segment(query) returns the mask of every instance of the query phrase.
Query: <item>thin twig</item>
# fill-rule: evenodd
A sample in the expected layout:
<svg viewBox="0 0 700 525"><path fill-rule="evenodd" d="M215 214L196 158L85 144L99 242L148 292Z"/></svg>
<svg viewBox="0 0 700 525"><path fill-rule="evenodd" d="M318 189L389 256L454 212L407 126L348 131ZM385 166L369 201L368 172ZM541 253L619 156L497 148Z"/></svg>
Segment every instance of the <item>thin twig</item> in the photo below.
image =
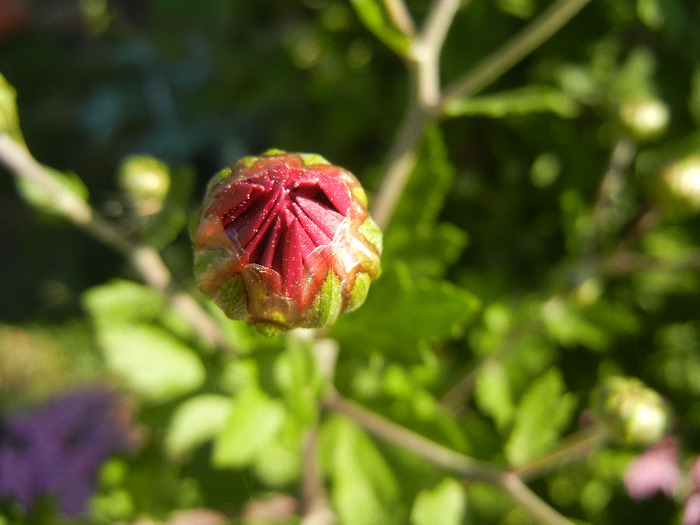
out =
<svg viewBox="0 0 700 525"><path fill-rule="evenodd" d="M535 20L494 52L485 58L476 66L446 89L442 98L443 103L460 96L469 95L476 93L498 78L547 40L580 11L591 0L561 0L547 9Z"/></svg>
<svg viewBox="0 0 700 525"><path fill-rule="evenodd" d="M219 348L230 349L217 325L190 295L174 288L171 273L156 250L149 246L138 244L129 239L117 226L100 215L86 202L59 184L51 172L37 161L30 153L26 147L5 133L0 133L0 161L19 177L25 178L33 183L52 199L52 208L85 232L121 255L130 263L147 285L167 294L173 309L183 316L200 336L209 343Z"/></svg>
<svg viewBox="0 0 700 525"><path fill-rule="evenodd" d="M315 426L308 430L304 443L303 458L302 488L303 498L303 512L302 525L332 525L337 521L330 506L319 466L318 449L318 438L319 428Z"/></svg>
<svg viewBox="0 0 700 525"><path fill-rule="evenodd" d="M516 474L488 463L457 452L435 442L364 408L342 397L336 392L331 392L323 401L324 408L344 415L374 435L412 452L438 466L455 473L467 480L488 483L502 490L527 511L539 522L546 525L572 525L572 522L551 507L528 488Z"/></svg>

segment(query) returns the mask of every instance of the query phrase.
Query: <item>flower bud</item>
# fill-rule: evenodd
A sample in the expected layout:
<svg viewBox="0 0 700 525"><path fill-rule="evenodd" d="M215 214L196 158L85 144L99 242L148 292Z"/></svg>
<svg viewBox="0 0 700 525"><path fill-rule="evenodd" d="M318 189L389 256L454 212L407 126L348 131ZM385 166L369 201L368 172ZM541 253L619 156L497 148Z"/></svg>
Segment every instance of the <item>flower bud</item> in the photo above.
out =
<svg viewBox="0 0 700 525"><path fill-rule="evenodd" d="M691 211L696 212L700 211L700 155L695 154L691 154L673 163L664 170L662 176L670 194L676 199L677 203Z"/></svg>
<svg viewBox="0 0 700 525"><path fill-rule="evenodd" d="M620 115L623 123L632 133L636 139L644 141L659 138L666 130L668 126L670 118L669 110L666 104L660 100L652 97L644 97L630 100L620 107Z"/></svg>
<svg viewBox="0 0 700 525"><path fill-rule="evenodd" d="M594 411L609 428L613 435L621 442L628 445L641 445L646 446L656 443L667 431L669 420L669 413L667 405L660 395L637 379L624 377L610 377L597 390L594 400Z"/></svg>
<svg viewBox="0 0 700 525"><path fill-rule="evenodd" d="M364 302L370 282L380 274L381 232L368 213L366 196L359 182L351 173L331 164L319 155L288 153L271 149L262 156L245 157L232 167L219 172L210 182L194 234L195 274L201 291L215 301L228 317L247 321L267 336L294 327L317 328L332 324L341 313L355 309Z"/></svg>
<svg viewBox="0 0 700 525"><path fill-rule="evenodd" d="M170 172L166 164L150 156L131 156L123 163L118 173L117 180L120 188L128 194L137 214L141 216L152 215L161 211L165 199L170 189Z"/></svg>

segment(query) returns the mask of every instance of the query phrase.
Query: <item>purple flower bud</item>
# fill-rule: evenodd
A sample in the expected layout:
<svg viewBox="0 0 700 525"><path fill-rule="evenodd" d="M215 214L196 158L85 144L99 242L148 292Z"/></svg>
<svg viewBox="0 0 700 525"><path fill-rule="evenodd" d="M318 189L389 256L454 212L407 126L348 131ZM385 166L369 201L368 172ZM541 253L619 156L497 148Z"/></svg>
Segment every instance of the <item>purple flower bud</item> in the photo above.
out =
<svg viewBox="0 0 700 525"><path fill-rule="evenodd" d="M229 318L247 321L267 336L294 327L315 328L332 324L341 313L355 309L363 303L371 281L379 275L382 234L368 214L366 196L360 184L352 174L316 155L287 153L272 150L261 156L244 158L232 167L217 174L210 182L194 235L195 273L201 291L215 301Z"/></svg>

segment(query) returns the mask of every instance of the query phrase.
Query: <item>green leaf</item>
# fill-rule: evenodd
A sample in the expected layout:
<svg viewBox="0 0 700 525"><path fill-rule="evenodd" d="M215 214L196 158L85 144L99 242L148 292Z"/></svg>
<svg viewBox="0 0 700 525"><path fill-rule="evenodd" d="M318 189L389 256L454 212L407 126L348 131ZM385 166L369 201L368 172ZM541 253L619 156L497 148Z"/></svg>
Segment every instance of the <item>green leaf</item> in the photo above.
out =
<svg viewBox="0 0 700 525"><path fill-rule="evenodd" d="M501 362L494 360L487 360L477 371L475 387L475 402L480 409L493 418L499 430L503 430L512 422L515 410L508 376L505 368Z"/></svg>
<svg viewBox="0 0 700 525"><path fill-rule="evenodd" d="M16 92L3 75L0 72L0 133L7 133L16 140L21 140L21 136L19 130L19 117L16 102Z"/></svg>
<svg viewBox="0 0 700 525"><path fill-rule="evenodd" d="M332 481L331 497L341 525L390 525L404 523L396 513L395 505L398 495L398 481L375 445L359 427L343 417L335 416L328 419L322 429L320 445L325 455L325 464Z"/></svg>
<svg viewBox="0 0 700 525"><path fill-rule="evenodd" d="M516 89L478 97L468 97L451 100L445 104L444 111L449 117L470 116L477 115L498 118L510 116L518 116L544 112L552 112L561 117L568 118L575 117L579 111L579 107L575 100L561 90L547 86L529 86Z"/></svg>
<svg viewBox="0 0 700 525"><path fill-rule="evenodd" d="M170 455L176 457L190 452L198 446L215 437L224 427L229 417L232 406L232 401L230 397L212 394L203 394L191 398L182 403L175 409L166 435L165 442L166 449Z"/></svg>
<svg viewBox="0 0 700 525"><path fill-rule="evenodd" d="M167 301L164 294L154 289L135 282L118 279L115 279L106 284L94 287L83 293L82 298L82 304L96 322L109 324L150 321L156 319L166 307Z"/></svg>
<svg viewBox="0 0 700 525"><path fill-rule="evenodd" d="M381 5L377 0L351 0L352 5L361 21L377 38L399 55L406 56L411 42L407 36L391 25L391 23Z"/></svg>
<svg viewBox="0 0 700 525"><path fill-rule="evenodd" d="M15 177L17 189L21 196L30 204L43 212L53 215L64 216L65 207L73 205L82 205L87 203L89 193L87 188L80 177L73 173L64 173L49 167L44 167L45 171L50 175L56 187L56 191L50 192L26 177L19 176Z"/></svg>
<svg viewBox="0 0 700 525"><path fill-rule="evenodd" d="M98 328L98 338L108 367L122 377L126 384L136 392L152 402L165 402L196 389L205 381L205 371L203 365L194 352L187 346L167 332L155 326L143 324L134 324L113 323Z"/></svg>
<svg viewBox="0 0 700 525"><path fill-rule="evenodd" d="M459 258L468 241L467 232L451 224L441 224L437 221L454 180L455 171L448 158L447 151L440 129L432 126L426 134L423 144L419 153L417 165L408 182L384 235L383 266L387 266L398 260L406 263L412 274L421 277L442 277L448 266L456 262Z"/></svg>
<svg viewBox="0 0 700 525"><path fill-rule="evenodd" d="M387 269L380 280L372 285L368 298L363 307L342 317L332 329L333 335L342 340L343 345L363 353L375 351L407 357L418 357L418 342L423 341L433 342L460 335L467 321L474 317L480 302L473 294L446 281L418 280L411 278L405 265L398 264L392 269Z"/></svg>
<svg viewBox="0 0 700 525"><path fill-rule="evenodd" d="M558 440L564 427L569 424L576 405L573 395L566 392L565 385L560 372L554 367L535 381L522 398L516 412L515 423L505 448L506 454L510 464L515 467L523 465L547 452Z"/></svg>
<svg viewBox="0 0 700 525"><path fill-rule="evenodd" d="M439 520L440 525L460 525L464 523L467 506L467 500L464 488L461 483L451 478L446 478L430 491L424 490L417 495L411 514L411 525L434 525Z"/></svg>
<svg viewBox="0 0 700 525"><path fill-rule="evenodd" d="M235 398L233 408L229 418L225 426L215 441L213 455L213 464L218 467L240 467L250 464L261 451L275 438L283 423L285 415L284 407L282 403L271 398L256 388L252 387L242 392Z"/></svg>

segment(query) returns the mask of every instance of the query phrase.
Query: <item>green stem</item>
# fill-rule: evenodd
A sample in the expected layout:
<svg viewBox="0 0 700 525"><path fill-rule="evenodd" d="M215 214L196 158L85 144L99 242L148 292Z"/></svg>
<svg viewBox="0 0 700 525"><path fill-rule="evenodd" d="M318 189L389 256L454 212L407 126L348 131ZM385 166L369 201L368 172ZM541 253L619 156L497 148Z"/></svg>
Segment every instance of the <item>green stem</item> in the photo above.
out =
<svg viewBox="0 0 700 525"><path fill-rule="evenodd" d="M525 509L539 522L546 525L572 525L572 522L551 507L528 488L516 474L488 463L454 451L366 409L342 397L336 392L331 392L323 401L324 408L344 415L374 435L412 452L438 466L455 473L467 480L488 483L502 490Z"/></svg>
<svg viewBox="0 0 700 525"><path fill-rule="evenodd" d="M443 104L448 101L457 97L476 93L501 76L549 38L560 29L584 7L591 0L561 0L542 13L538 18L477 65L445 90L442 100Z"/></svg>
<svg viewBox="0 0 700 525"><path fill-rule="evenodd" d="M82 200L59 184L51 173L34 158L25 146L5 133L0 133L0 162L9 168L17 177L29 180L52 198L53 207L63 216L92 237L123 256L132 266L148 286L166 293L174 310L187 319L198 334L211 344L220 348L231 349L216 324L190 295L175 288L172 282L171 273L157 251L150 246L134 243L117 226L100 215L86 202Z"/></svg>

